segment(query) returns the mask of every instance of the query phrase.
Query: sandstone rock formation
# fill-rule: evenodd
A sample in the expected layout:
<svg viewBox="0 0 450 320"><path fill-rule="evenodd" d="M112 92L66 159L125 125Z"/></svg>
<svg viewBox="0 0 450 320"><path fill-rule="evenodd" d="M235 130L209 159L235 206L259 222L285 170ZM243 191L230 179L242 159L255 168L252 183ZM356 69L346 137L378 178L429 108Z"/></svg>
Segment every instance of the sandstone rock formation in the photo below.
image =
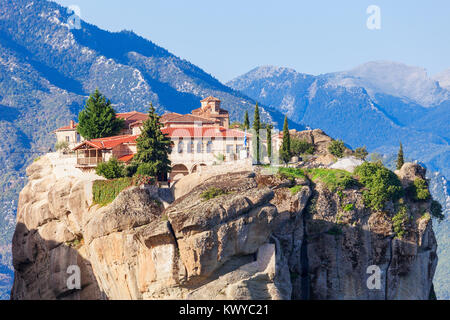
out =
<svg viewBox="0 0 450 320"><path fill-rule="evenodd" d="M421 214L424 204L411 204L411 220L406 238L395 239L389 213L374 212L364 207L360 188L345 190L341 196L331 192L321 183L313 183L307 179L291 179L276 175L266 175L261 172L244 171L210 177L165 208L154 192L136 187L127 188L109 205L101 207L92 204L92 181L68 176L56 177L44 156L28 168L29 181L20 196L16 230L13 241L15 276L11 299L428 299L437 260L435 241L430 219L424 219ZM374 290L367 287L367 268L372 265L380 266L382 287ZM68 269L73 264L81 270L81 290L67 287ZM212 188L220 188L223 194L208 200L201 195ZM347 202L355 205L351 211L341 209ZM410 180L416 176L412 173L401 177ZM302 187L290 190L295 184Z"/></svg>

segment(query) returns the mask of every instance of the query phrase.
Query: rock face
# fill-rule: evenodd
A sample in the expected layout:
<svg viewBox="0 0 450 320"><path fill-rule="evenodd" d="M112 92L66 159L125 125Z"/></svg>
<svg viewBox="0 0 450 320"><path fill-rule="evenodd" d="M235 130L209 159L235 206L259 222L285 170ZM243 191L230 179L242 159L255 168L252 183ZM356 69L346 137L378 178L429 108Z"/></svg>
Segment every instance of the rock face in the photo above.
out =
<svg viewBox="0 0 450 320"><path fill-rule="evenodd" d="M389 213L372 212L364 206L359 188L345 190L341 196L331 192L321 183L314 184L307 179L291 179L249 171L231 173L211 177L177 199L165 209L158 197L146 189L134 187L125 190L109 205L102 207L92 205L91 182L72 177L56 178L45 157L28 167L29 182L20 195L17 226L13 241L15 276L11 299L428 299L437 260L435 241L430 219L421 218L419 205L411 204L411 220L406 238L395 239ZM379 266L381 287L369 290L367 268L373 265ZM68 286L68 279L72 276L70 266L79 266L81 278L81 289ZM213 188L221 188L222 194L208 200L203 196ZM404 179L414 179L413 171L408 169ZM355 205L350 211L341 209L348 203Z"/></svg>

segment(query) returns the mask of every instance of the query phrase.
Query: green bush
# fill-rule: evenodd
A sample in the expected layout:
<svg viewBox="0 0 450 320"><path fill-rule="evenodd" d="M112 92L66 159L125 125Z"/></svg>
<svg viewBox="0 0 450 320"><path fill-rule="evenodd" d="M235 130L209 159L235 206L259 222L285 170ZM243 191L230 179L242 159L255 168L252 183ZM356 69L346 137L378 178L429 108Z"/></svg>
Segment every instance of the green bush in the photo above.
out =
<svg viewBox="0 0 450 320"><path fill-rule="evenodd" d="M60 141L56 143L54 147L56 151L60 151L64 152L68 151L69 147L69 143L66 141Z"/></svg>
<svg viewBox="0 0 450 320"><path fill-rule="evenodd" d="M101 163L98 164L96 170L96 174L104 177L107 179L115 179L120 178L125 176L125 172L123 163L119 162L116 158L112 157L109 161Z"/></svg>
<svg viewBox="0 0 450 320"><path fill-rule="evenodd" d="M330 153L338 158L342 158L344 154L345 148L346 150L344 142L341 140L333 140L328 147L328 150Z"/></svg>
<svg viewBox="0 0 450 320"><path fill-rule="evenodd" d="M364 147L360 147L355 149L355 151L354 156L359 159L364 160L365 160L368 155L368 153L365 146Z"/></svg>
<svg viewBox="0 0 450 320"><path fill-rule="evenodd" d="M125 170L124 172L125 176L130 177L134 176L136 174L138 166L138 164L134 162L133 162L126 166L125 165Z"/></svg>
<svg viewBox="0 0 450 320"><path fill-rule="evenodd" d="M431 203L430 211L431 215L441 221L444 219L444 215L442 212L442 206L438 201L434 200Z"/></svg>
<svg viewBox="0 0 450 320"><path fill-rule="evenodd" d="M134 179L129 177L118 178L120 179L110 180L98 180L94 181L92 190L93 194L93 204L106 205L112 202L117 196L120 192L129 187L135 185Z"/></svg>
<svg viewBox="0 0 450 320"><path fill-rule="evenodd" d="M149 176L157 176L158 174L158 166L156 162L154 163L142 163L137 166L136 174L140 175Z"/></svg>
<svg viewBox="0 0 450 320"><path fill-rule="evenodd" d="M296 185L296 186L290 188L291 194L294 195L298 193L302 188L304 186L300 185Z"/></svg>
<svg viewBox="0 0 450 320"><path fill-rule="evenodd" d="M348 212L354 210L354 204L346 204L343 208L344 211Z"/></svg>
<svg viewBox="0 0 450 320"><path fill-rule="evenodd" d="M406 206L402 205L399 209L398 211L392 219L394 232L398 238L402 239L406 233L406 224L408 220L407 211L407 210Z"/></svg>
<svg viewBox="0 0 450 320"><path fill-rule="evenodd" d="M355 185L357 182L352 176L352 174L344 170L336 169L315 168L313 169L308 169L307 172L311 177L312 180L315 181L319 180L323 182L327 186L329 190L333 192L347 189Z"/></svg>
<svg viewBox="0 0 450 320"><path fill-rule="evenodd" d="M306 176L304 170L298 168L280 167L278 171L281 176L287 177L295 179L296 178L305 178Z"/></svg>
<svg viewBox="0 0 450 320"><path fill-rule="evenodd" d="M209 200L217 197L223 195L228 194L223 190L218 188L212 187L202 193L201 194L200 196L205 200Z"/></svg>
<svg viewBox="0 0 450 320"><path fill-rule="evenodd" d="M295 137L291 137L290 142L290 148L291 156L298 156L302 154L313 154L314 152L314 145L306 141Z"/></svg>
<svg viewBox="0 0 450 320"><path fill-rule="evenodd" d="M427 182L424 179L420 178L416 178L413 183L410 184L406 190L407 196L416 201L425 201L431 198L431 195L429 191Z"/></svg>
<svg viewBox="0 0 450 320"><path fill-rule="evenodd" d="M391 171L386 168L380 163L372 163L366 162L356 168L354 173L359 177L359 181L364 185L365 189L363 193L364 200L366 205L376 210L382 210L386 202L390 200L395 201L399 199L403 196L403 189L397 176Z"/></svg>

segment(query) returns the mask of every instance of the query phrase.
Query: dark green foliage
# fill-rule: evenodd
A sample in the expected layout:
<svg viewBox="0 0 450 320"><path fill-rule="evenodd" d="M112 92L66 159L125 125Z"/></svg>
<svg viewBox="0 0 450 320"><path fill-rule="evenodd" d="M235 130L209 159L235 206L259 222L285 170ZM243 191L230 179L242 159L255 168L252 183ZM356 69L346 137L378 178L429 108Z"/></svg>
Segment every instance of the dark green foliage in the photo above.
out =
<svg viewBox="0 0 450 320"><path fill-rule="evenodd" d="M434 200L431 203L430 211L431 215L441 221L445 218L444 214L442 212L442 206L438 201Z"/></svg>
<svg viewBox="0 0 450 320"><path fill-rule="evenodd" d="M282 145L279 152L280 156L280 158L285 164L289 163L291 157L290 136L287 117L286 115L284 122L283 129L283 136Z"/></svg>
<svg viewBox="0 0 450 320"><path fill-rule="evenodd" d="M336 225L334 226L327 231L326 233L331 235L338 236L342 234L343 232L342 233L342 228L340 226Z"/></svg>
<svg viewBox="0 0 450 320"><path fill-rule="evenodd" d="M406 193L408 197L416 201L425 201L431 198L431 195L428 188L428 184L426 180L420 178L416 178L413 183L410 184L406 190Z"/></svg>
<svg viewBox="0 0 450 320"><path fill-rule="evenodd" d="M254 147L256 155L255 154L256 163L259 164L260 162L260 134L261 124L259 110L258 104L256 102L254 114L253 128L255 132L255 136L254 141L255 145Z"/></svg>
<svg viewBox="0 0 450 320"><path fill-rule="evenodd" d="M330 153L338 158L342 158L344 156L345 146L344 142L341 140L333 140L328 147L328 150Z"/></svg>
<svg viewBox="0 0 450 320"><path fill-rule="evenodd" d="M398 200L403 194L403 189L397 176L392 172L379 163L374 163L366 162L356 168L354 173L359 177L359 181L364 185L365 189L363 192L364 200L366 205L376 210L382 210L386 202Z"/></svg>
<svg viewBox="0 0 450 320"><path fill-rule="evenodd" d="M272 125L268 125L266 126L267 134L267 152L269 160L270 161L271 161L272 155Z"/></svg>
<svg viewBox="0 0 450 320"><path fill-rule="evenodd" d="M405 205L401 205L398 211L392 219L393 224L393 228L397 238L402 239L406 234L406 225L408 221L408 218L407 209Z"/></svg>
<svg viewBox="0 0 450 320"><path fill-rule="evenodd" d="M79 113L78 117L79 123L76 129L81 136L88 140L112 136L117 135L124 126L124 120L116 118L116 113L111 104L111 102L96 89L94 93L90 95L89 99L87 101L84 109Z"/></svg>
<svg viewBox="0 0 450 320"><path fill-rule="evenodd" d="M292 156L298 156L302 154L313 154L314 152L314 145L310 143L305 140L300 139L294 136L290 138L290 151Z"/></svg>
<svg viewBox="0 0 450 320"><path fill-rule="evenodd" d="M135 162L133 162L131 163L125 167L125 171L124 172L125 176L130 177L131 177L136 174L138 166L139 165Z"/></svg>
<svg viewBox="0 0 450 320"><path fill-rule="evenodd" d="M156 165L156 163L142 163L138 165L136 172L136 174L140 175L151 176L156 176L159 171Z"/></svg>
<svg viewBox="0 0 450 320"><path fill-rule="evenodd" d="M137 152L132 161L137 165L137 173L155 176L166 174L171 171L169 156L171 149L171 143L170 138L161 132L162 125L159 120L160 118L156 113L153 105L151 105L148 113L149 117L143 124L141 135L137 139Z"/></svg>
<svg viewBox="0 0 450 320"><path fill-rule="evenodd" d="M243 128L248 130L250 127L250 123L248 115L248 111L246 109L245 113L244 118Z"/></svg>
<svg viewBox="0 0 450 320"><path fill-rule="evenodd" d="M401 169L404 163L404 156L402 144L401 142L400 145L397 157L396 165L396 169L399 170Z"/></svg>
<svg viewBox="0 0 450 320"><path fill-rule="evenodd" d="M355 151L354 156L359 159L364 160L365 160L368 154L368 153L365 146L361 147L359 147L355 149Z"/></svg>
<svg viewBox="0 0 450 320"><path fill-rule="evenodd" d="M98 180L94 181L92 190L93 194L93 203L98 204L103 206L108 204L112 202L117 196L120 192L129 187L134 185L134 179L129 177L126 177L113 180Z"/></svg>
<svg viewBox="0 0 450 320"><path fill-rule="evenodd" d="M96 174L104 177L107 179L115 179L120 178L125 176L125 172L123 163L122 163L115 158L114 157L109 160L110 161L99 163L97 166L96 170Z"/></svg>
<svg viewBox="0 0 450 320"><path fill-rule="evenodd" d="M205 200L209 200L217 197L223 195L228 194L223 190L218 188L212 187L202 193L201 194L200 196Z"/></svg>

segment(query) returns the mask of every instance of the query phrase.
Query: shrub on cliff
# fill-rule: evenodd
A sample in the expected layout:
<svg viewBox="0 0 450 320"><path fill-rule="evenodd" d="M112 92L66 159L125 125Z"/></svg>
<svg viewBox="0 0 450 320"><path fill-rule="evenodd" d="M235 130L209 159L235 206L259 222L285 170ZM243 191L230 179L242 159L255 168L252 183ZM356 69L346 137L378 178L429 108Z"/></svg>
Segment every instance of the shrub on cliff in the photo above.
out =
<svg viewBox="0 0 450 320"><path fill-rule="evenodd" d="M431 198L431 195L429 191L427 182L423 179L419 178L416 178L413 183L410 184L406 190L407 196L416 201L425 201Z"/></svg>
<svg viewBox="0 0 450 320"><path fill-rule="evenodd" d="M430 212L431 210L431 215L441 221L444 219L444 215L442 212L442 206L438 201L434 200L431 203Z"/></svg>
<svg viewBox="0 0 450 320"><path fill-rule="evenodd" d="M107 179L115 179L120 178L125 176L125 174L124 165L115 158L113 157L107 162L99 163L96 169L96 174L104 177Z"/></svg>
<svg viewBox="0 0 450 320"><path fill-rule="evenodd" d="M343 141L341 140L333 140L328 147L328 150L330 153L338 158L342 158L344 154L345 149L345 145Z"/></svg>
<svg viewBox="0 0 450 320"><path fill-rule="evenodd" d="M344 170L334 169L316 168L308 169L307 172L311 177L313 181L319 180L323 182L327 186L329 190L333 192L347 189L355 185L357 182L352 176L352 174Z"/></svg>
<svg viewBox="0 0 450 320"><path fill-rule="evenodd" d="M135 185L134 179L129 177L126 177L113 180L98 180L94 181L92 189L93 197L93 203L98 204L103 206L108 204L112 202L116 198L119 193L128 187Z"/></svg>
<svg viewBox="0 0 450 320"><path fill-rule="evenodd" d="M212 187L207 190L203 192L202 192L200 196L205 200L209 200L219 196L227 194L224 190L218 188Z"/></svg>
<svg viewBox="0 0 450 320"><path fill-rule="evenodd" d="M364 200L366 205L376 210L382 210L386 202L391 200L394 201L399 199L403 194L403 189L397 176L391 171L386 168L380 163L374 163L366 162L356 168L354 173L359 177L359 181L364 185L365 189L363 193Z"/></svg>
<svg viewBox="0 0 450 320"><path fill-rule="evenodd" d="M293 137L290 138L290 145L291 155L294 156L298 156L302 154L311 154L314 152L314 148L313 144L310 143L305 140L300 139L293 136Z"/></svg>

